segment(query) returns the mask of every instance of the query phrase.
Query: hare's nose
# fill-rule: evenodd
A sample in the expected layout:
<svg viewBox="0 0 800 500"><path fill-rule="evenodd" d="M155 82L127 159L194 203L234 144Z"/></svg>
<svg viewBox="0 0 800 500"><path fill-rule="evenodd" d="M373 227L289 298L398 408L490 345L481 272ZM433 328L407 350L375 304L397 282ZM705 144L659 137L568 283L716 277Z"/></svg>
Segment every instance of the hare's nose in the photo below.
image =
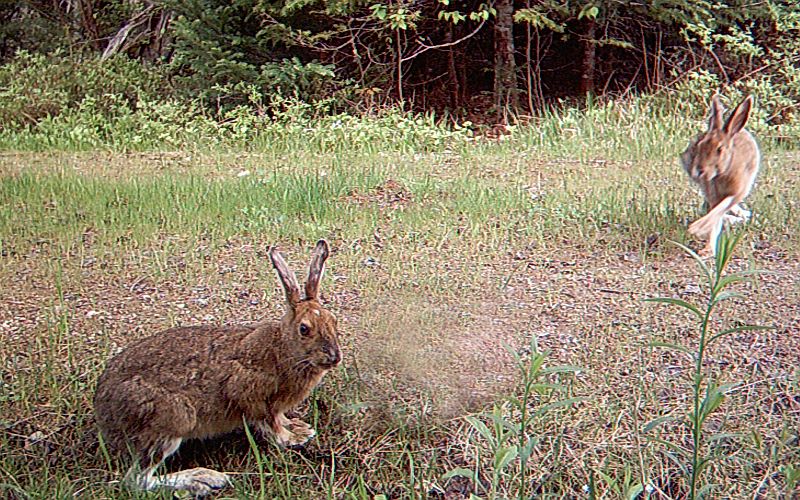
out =
<svg viewBox="0 0 800 500"><path fill-rule="evenodd" d="M338 346L326 345L324 349L325 354L326 354L331 365L337 365L341 360L341 354Z"/></svg>

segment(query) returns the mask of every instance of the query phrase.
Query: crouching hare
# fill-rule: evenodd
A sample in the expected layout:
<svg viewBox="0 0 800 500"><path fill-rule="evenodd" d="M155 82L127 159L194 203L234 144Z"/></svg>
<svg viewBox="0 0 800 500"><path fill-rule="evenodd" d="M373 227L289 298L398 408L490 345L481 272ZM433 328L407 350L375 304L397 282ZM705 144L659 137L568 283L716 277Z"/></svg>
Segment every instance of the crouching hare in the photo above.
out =
<svg viewBox="0 0 800 500"><path fill-rule="evenodd" d="M753 101L752 95L745 98L723 123L723 109L718 96L714 95L711 100L709 126L708 130L695 138L681 155L681 162L688 175L700 187L708 207L708 213L689 226L689 232L696 236L707 238L707 243L700 253L704 256L713 256L716 252L716 244L724 222L734 223L749 220L750 212L742 208L739 204L750 192L759 169L760 161L760 154L758 146L754 138L744 127L749 117Z"/></svg>
<svg viewBox="0 0 800 500"><path fill-rule="evenodd" d="M238 326L201 326L173 328L134 343L110 360L98 383L94 404L97 423L106 442L117 450L133 452L137 461L125 477L133 488L149 490L161 487L187 491L200 497L229 483L226 474L205 468L196 468L163 475L155 475L156 468L187 439L207 438L241 428L245 421L259 432L270 435L282 446L301 445L314 436L315 432L305 421L287 418L286 413L304 400L327 372L340 363L336 317L320 304L318 290L329 250L326 242L322 240L316 244L303 299L294 273L274 246L268 254L286 292L286 311L280 321Z"/></svg>

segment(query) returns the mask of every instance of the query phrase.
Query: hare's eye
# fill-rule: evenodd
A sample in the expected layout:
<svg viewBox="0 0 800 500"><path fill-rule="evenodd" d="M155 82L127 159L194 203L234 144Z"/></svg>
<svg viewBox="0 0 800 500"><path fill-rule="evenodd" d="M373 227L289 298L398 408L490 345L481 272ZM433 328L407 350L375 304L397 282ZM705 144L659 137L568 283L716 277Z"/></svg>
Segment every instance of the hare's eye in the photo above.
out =
<svg viewBox="0 0 800 500"><path fill-rule="evenodd" d="M305 324L301 324L299 328L299 333L303 336L308 336L310 333L310 328Z"/></svg>
<svg viewBox="0 0 800 500"><path fill-rule="evenodd" d="M718 146L717 148L717 152L718 154L722 154L723 150L723 146Z"/></svg>

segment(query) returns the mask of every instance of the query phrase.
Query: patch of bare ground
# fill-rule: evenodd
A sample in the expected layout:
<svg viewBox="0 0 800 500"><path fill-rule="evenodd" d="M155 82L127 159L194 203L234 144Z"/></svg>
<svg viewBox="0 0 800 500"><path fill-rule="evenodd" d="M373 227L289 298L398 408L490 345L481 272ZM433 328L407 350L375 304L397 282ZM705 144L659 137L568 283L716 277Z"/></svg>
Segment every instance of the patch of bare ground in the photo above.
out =
<svg viewBox="0 0 800 500"><path fill-rule="evenodd" d="M437 295L385 275L339 247L341 262L334 266L323 294L342 320L347 377L357 377L364 406L355 414L336 417L331 424L348 428L400 419L420 423L431 417L448 418L478 409L512 390L515 374L509 348L522 352L532 336L549 357L548 363L582 366L575 392L591 398L569 412L569 417L541 431L561 439L561 464L577 470L601 466L613 456L622 455L634 461L652 444L641 431L643 424L659 416L680 416L688 410L690 360L679 353L651 347L653 340L692 346L698 332L684 313L642 302L643 298L661 295L701 301L703 284L695 263L675 249L644 256L637 253L590 253L571 249L542 255L533 245L495 256L471 270L477 277L471 286L458 288L457 295ZM172 325L206 322L248 322L277 317L281 310L276 283L263 255L266 242L233 241L212 250L186 270L177 255L165 274L155 277L140 260L76 262L67 255L58 274L43 254L20 257L3 267L2 287L10 292L0 296L4 399L4 431L20 446L16 452L40 458L42 443L47 443L46 457L75 452L75 446L92 438L90 399L95 377L109 355L133 340ZM775 249L763 248L733 262L733 268L744 269L752 263L771 273L738 288L744 296L722 307L714 325L749 322L775 326L773 331L739 333L714 346L706 359L710 369L724 372L724 380L742 382L731 392L724 416L710 425L724 425L727 432L745 433L757 428L765 439L778 434L789 422L800 423L800 402L796 390L796 370L800 363L800 263L796 257L775 254ZM649 467L662 482L657 488L675 488L665 479L676 473L667 459L647 451ZM376 436L368 434L339 445L358 455L375 445ZM459 456L459 432L446 438L452 464L471 463L470 456ZM341 390L346 383L339 374L329 384L328 391ZM672 427L673 437L688 442L689 437L680 426ZM359 403L333 393L329 398L344 406ZM302 249L289 249L294 263L302 254ZM20 387L21 380L40 385ZM457 269L450 283L458 285ZM329 427L319 434L337 433ZM78 415L83 428L74 427Z"/></svg>

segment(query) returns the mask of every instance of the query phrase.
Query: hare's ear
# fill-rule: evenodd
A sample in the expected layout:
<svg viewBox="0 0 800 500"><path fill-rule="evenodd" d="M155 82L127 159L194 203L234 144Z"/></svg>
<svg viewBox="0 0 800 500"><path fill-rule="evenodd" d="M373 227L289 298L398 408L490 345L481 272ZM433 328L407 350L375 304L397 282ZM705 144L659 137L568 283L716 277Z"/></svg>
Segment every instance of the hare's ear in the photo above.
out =
<svg viewBox="0 0 800 500"><path fill-rule="evenodd" d="M319 286L324 270L324 264L329 255L329 248L326 240L319 240L316 245L310 265L308 278L305 289L307 299L319 300Z"/></svg>
<svg viewBox="0 0 800 500"><path fill-rule="evenodd" d="M724 110L722 105L718 94L714 94L712 97L709 108L709 131L720 130L722 127Z"/></svg>
<svg viewBox="0 0 800 500"><path fill-rule="evenodd" d="M273 245L268 251L272 263L277 272L285 291L287 303L290 308L294 308L300 301L300 292L298 283L294 272L288 266L280 252Z"/></svg>
<svg viewBox="0 0 800 500"><path fill-rule="evenodd" d="M734 110L726 122L723 128L723 131L730 136L734 135L743 129L749 117L753 102L753 99L752 95L748 95Z"/></svg>

